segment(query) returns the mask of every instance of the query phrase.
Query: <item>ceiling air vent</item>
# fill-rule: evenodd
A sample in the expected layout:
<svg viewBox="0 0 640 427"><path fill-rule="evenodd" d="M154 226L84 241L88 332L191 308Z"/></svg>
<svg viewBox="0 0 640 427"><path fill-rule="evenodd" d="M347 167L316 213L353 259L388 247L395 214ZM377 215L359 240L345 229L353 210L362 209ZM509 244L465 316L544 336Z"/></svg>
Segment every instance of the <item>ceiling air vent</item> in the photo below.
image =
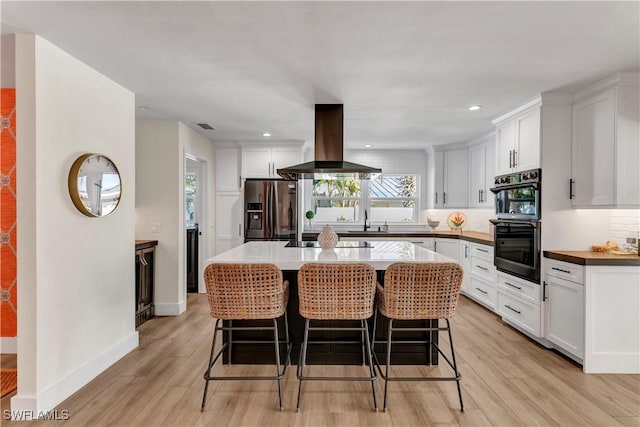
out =
<svg viewBox="0 0 640 427"><path fill-rule="evenodd" d="M206 130L215 130L212 126L207 123L197 123L197 125Z"/></svg>

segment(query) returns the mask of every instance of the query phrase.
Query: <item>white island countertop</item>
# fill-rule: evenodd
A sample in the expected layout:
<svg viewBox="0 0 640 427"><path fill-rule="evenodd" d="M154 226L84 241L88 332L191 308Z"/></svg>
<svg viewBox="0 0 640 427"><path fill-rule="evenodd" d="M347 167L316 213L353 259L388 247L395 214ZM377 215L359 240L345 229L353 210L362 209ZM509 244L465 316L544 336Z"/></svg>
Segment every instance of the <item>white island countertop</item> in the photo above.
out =
<svg viewBox="0 0 640 427"><path fill-rule="evenodd" d="M448 262L458 262L453 259L405 241L374 241L370 243L372 247L361 248L351 247L339 247L329 251L324 251L320 248L308 247L285 247L287 241L254 241L242 245L205 260L205 265L216 262L225 263L273 263L282 270L298 270L303 264L311 262L361 262L370 264L377 270L386 270L388 266L396 262L418 262L425 263ZM349 241L341 241L341 245L349 245Z"/></svg>

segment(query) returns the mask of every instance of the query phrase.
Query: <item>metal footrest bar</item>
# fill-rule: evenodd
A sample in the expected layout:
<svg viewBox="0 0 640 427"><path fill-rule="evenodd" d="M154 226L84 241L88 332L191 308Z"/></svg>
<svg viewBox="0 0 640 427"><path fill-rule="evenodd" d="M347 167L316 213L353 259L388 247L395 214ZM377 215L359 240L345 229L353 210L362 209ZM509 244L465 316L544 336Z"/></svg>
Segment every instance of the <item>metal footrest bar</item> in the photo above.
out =
<svg viewBox="0 0 640 427"><path fill-rule="evenodd" d="M219 327L220 319L216 320L209 362L207 369L203 376L205 380L205 386L201 408L201 412L204 411L209 383L212 380L276 380L278 383L279 403L281 411L284 410L281 381L286 374L287 368L291 362L291 354L292 346L289 334L288 321L286 311L284 315L285 331L285 341L280 340L278 329L277 319L273 319L273 327ZM271 330L274 334L274 340L270 341L249 341L245 340L241 341L236 341L236 343L268 343L274 345L276 374L271 376L211 376L211 370L215 363L228 347L229 349L229 358L231 358L231 349L232 341L223 344L218 352L214 356L218 331L223 331L225 330L231 332L235 330L251 330L258 331ZM280 360L280 345L286 342L286 358L282 367Z"/></svg>
<svg viewBox="0 0 640 427"><path fill-rule="evenodd" d="M362 327L358 328L350 327L309 327L310 320L305 318L305 324L304 337L302 345L297 368L297 377L299 380L299 384L296 411L300 409L300 400L303 381L366 381L371 382L375 411L378 411L377 400L375 390L375 382L376 378L370 342L368 325L366 320L361 320ZM341 344L362 344L366 349L366 353L370 375L367 377L360 377L332 376L328 377L308 376L304 376L308 345L311 344L330 344L328 343ZM358 331L362 332L362 341L336 341L332 340L322 341L309 341L309 332L314 330L329 331Z"/></svg>
<svg viewBox="0 0 640 427"><path fill-rule="evenodd" d="M447 327L429 328L394 328L393 323L394 319L389 319L388 333L386 342L376 342L375 337L375 322L374 325L374 338L372 342L372 354L373 360L380 376L385 381L385 385L383 411L387 409L388 382L397 381L395 382L406 381L414 382L421 381L456 381L460 403L461 411L465 411L464 410L460 386L461 375L457 369L451 333L449 320L446 318ZM426 330L433 331L448 331L452 357L452 361L444 354L437 344L431 341L424 342L430 346L434 346L439 354L443 357L449 366L453 369L455 376L449 377L390 377L389 372L392 344L403 343L403 341L396 342L392 340L392 333L399 331L417 331L422 331ZM378 358L376 354L373 350L377 343L386 344L386 368L384 374Z"/></svg>

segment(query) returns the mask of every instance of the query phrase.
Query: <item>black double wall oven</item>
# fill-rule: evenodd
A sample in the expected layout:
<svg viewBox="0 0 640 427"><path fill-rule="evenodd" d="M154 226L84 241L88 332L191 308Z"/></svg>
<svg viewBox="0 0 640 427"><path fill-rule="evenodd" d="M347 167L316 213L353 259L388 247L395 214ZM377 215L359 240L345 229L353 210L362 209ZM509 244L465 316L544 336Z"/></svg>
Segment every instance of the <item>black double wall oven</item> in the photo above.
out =
<svg viewBox="0 0 640 427"><path fill-rule="evenodd" d="M541 205L540 199L541 183L541 169L536 169L506 175L502 175L495 178L495 187L490 189L496 195L495 200L496 219L490 220L494 225L494 238L495 246L494 264L498 270L524 279L539 284L540 278L540 251Z"/></svg>

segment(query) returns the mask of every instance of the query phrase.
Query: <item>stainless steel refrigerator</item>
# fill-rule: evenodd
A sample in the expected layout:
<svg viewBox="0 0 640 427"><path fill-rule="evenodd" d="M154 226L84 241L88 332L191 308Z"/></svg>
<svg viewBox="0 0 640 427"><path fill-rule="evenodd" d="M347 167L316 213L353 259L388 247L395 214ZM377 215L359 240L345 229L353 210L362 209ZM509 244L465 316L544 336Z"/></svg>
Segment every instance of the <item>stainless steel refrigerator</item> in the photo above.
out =
<svg viewBox="0 0 640 427"><path fill-rule="evenodd" d="M245 184L244 202L245 206L245 242L255 240L298 240L298 233L297 182L278 180L246 179Z"/></svg>

